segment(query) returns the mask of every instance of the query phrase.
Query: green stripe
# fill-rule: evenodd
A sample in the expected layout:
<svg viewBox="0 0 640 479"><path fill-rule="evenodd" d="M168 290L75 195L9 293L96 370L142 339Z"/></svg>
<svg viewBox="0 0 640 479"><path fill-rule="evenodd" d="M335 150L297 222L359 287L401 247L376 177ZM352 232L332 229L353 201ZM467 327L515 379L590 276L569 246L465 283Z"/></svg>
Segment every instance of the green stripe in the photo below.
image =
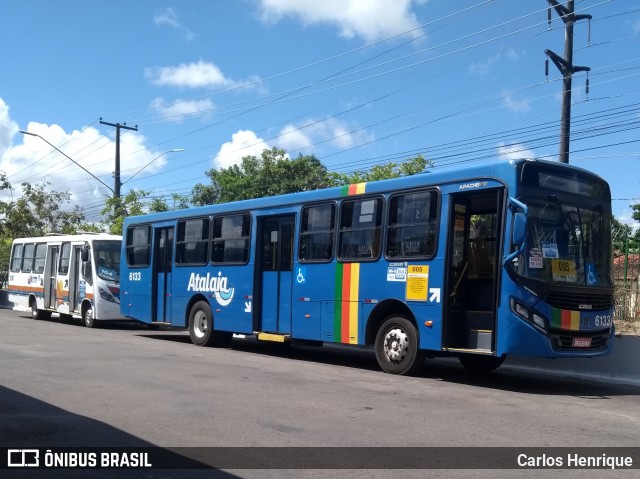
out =
<svg viewBox="0 0 640 479"><path fill-rule="evenodd" d="M562 323L562 310L552 308L551 327L558 328L560 328Z"/></svg>
<svg viewBox="0 0 640 479"><path fill-rule="evenodd" d="M335 291L334 314L334 335L333 340L339 342L341 339L342 306L342 293L343 271L343 263L337 263L336 266Z"/></svg>
<svg viewBox="0 0 640 479"><path fill-rule="evenodd" d="M341 187L341 191L340 192L341 196L348 196L349 185Z"/></svg>

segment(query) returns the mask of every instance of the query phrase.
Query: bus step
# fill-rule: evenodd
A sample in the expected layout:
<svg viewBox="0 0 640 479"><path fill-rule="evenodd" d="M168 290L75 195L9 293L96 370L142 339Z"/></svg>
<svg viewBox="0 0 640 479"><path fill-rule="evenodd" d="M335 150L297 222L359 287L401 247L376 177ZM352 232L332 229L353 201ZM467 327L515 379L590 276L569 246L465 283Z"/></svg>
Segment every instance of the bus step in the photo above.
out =
<svg viewBox="0 0 640 479"><path fill-rule="evenodd" d="M290 341L291 337L287 334L279 334L271 333L257 332L257 339L260 341L278 342L282 343Z"/></svg>

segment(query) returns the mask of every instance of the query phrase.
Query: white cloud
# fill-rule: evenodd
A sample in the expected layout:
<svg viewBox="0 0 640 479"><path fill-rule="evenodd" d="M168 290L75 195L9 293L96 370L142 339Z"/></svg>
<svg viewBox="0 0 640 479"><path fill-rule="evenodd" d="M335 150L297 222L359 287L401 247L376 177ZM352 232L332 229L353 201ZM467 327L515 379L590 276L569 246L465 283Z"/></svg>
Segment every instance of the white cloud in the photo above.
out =
<svg viewBox="0 0 640 479"><path fill-rule="evenodd" d="M375 137L372 133L365 130L355 130L346 123L333 118L322 120L309 119L298 125L289 124L282 129L277 139L278 146L290 152L302 150L322 144L328 144L334 147L344 149L372 141Z"/></svg>
<svg viewBox="0 0 640 479"><path fill-rule="evenodd" d="M223 168L227 168L235 164L239 164L244 156L255 156L259 157L265 149L272 148L262 139L257 137L254 131L247 130L240 130L233 134L231 141L223 144L218 153L213 160L213 166L218 169Z"/></svg>
<svg viewBox="0 0 640 479"><path fill-rule="evenodd" d="M501 159L508 160L526 158L532 159L537 157L533 150L529 149L524 145L515 143L511 144L500 143L497 148L498 155Z"/></svg>
<svg viewBox="0 0 640 479"><path fill-rule="evenodd" d="M522 113L530 111L531 107L528 100L520 100L516 98L513 94L509 93L505 93L503 96L503 101L505 106L510 110L518 113Z"/></svg>
<svg viewBox="0 0 640 479"><path fill-rule="evenodd" d="M496 64L500 61L501 55L498 53L491 56L485 60L476 61L471 63L468 69L468 72L473 75L476 75L482 78L489 74L493 69Z"/></svg>
<svg viewBox="0 0 640 479"><path fill-rule="evenodd" d="M175 122L180 122L189 117L194 116L201 116L205 114L211 115L215 106L210 99L182 100L178 99L171 103L167 103L163 98L156 98L151 102L150 107L155 109L167 120Z"/></svg>
<svg viewBox="0 0 640 479"><path fill-rule="evenodd" d="M253 85L260 81L259 77L254 76L246 80L237 81L226 77L220 68L216 65L212 63L199 60L199 61L186 64L184 63L177 66L163 67L150 67L145 69L145 76L153 83L158 86L166 86L184 88L233 88Z"/></svg>
<svg viewBox="0 0 640 479"><path fill-rule="evenodd" d="M290 16L298 18L306 25L310 25L326 23L335 25L339 28L341 36L348 38L360 37L369 42L378 40L410 30L416 29L411 33L413 37L418 37L422 32L417 29L420 25L415 14L411 11L412 3L423 4L423 0L416 2L409 0L320 0L259 0L263 22L275 23L285 16Z"/></svg>
<svg viewBox="0 0 640 479"><path fill-rule="evenodd" d="M183 32L187 40L192 40L195 36L195 34L183 25L178 19L178 15L176 11L172 8L169 7L160 13L157 13L154 17L154 23L158 26L168 26L174 28Z"/></svg>
<svg viewBox="0 0 640 479"><path fill-rule="evenodd" d="M46 181L50 183L49 189L59 191L71 191L73 203L86 208L90 206L100 205L107 196L111 196L115 185L113 180L115 143L93 127L67 132L60 125L30 122L23 129L41 136L20 135L18 127L8 114L8 108L0 97L0 170L6 173L14 190L13 199L20 195L22 182L27 182L34 185ZM121 136L121 181L125 182L132 175L147 164L144 174L149 174L162 168L166 161L163 156L154 161L161 152L146 150L145 139L140 133L131 131ZM74 163L43 140L44 138L75 161ZM132 183L123 188L123 193L130 187L139 187L140 183ZM135 179L144 178L143 173ZM5 193L3 198L11 197ZM81 168L88 170L91 174Z"/></svg>

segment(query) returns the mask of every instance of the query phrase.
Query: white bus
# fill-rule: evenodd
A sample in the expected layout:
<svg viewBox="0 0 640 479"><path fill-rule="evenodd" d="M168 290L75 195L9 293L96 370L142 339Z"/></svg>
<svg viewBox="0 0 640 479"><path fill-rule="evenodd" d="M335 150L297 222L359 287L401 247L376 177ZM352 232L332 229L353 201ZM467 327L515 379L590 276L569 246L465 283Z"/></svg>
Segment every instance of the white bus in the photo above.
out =
<svg viewBox="0 0 640 479"><path fill-rule="evenodd" d="M47 319L54 313L58 313L62 319L79 317L88 328L94 327L99 320L117 320L126 319L120 313L120 292L119 277L122 236L88 233L75 235L50 235L39 237L14 239L12 247L9 276L9 300L15 311L30 311L33 319Z"/></svg>

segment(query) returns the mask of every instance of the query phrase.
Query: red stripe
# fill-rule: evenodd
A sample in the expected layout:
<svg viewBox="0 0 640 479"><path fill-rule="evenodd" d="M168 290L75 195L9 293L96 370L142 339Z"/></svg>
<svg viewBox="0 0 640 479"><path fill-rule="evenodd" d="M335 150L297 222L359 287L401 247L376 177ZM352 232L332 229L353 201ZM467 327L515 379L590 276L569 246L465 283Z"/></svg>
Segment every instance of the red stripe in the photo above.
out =
<svg viewBox="0 0 640 479"><path fill-rule="evenodd" d="M570 330L571 328L571 311L567 310L562 310L561 325L562 329L566 329Z"/></svg>
<svg viewBox="0 0 640 479"><path fill-rule="evenodd" d="M342 288L342 309L341 342L345 343L349 343L349 321L350 303L351 299L350 294L351 270L351 264L345 264L343 269Z"/></svg>
<svg viewBox="0 0 640 479"><path fill-rule="evenodd" d="M357 184L351 184L350 186L349 184L348 194L349 196L354 195L357 193Z"/></svg>

